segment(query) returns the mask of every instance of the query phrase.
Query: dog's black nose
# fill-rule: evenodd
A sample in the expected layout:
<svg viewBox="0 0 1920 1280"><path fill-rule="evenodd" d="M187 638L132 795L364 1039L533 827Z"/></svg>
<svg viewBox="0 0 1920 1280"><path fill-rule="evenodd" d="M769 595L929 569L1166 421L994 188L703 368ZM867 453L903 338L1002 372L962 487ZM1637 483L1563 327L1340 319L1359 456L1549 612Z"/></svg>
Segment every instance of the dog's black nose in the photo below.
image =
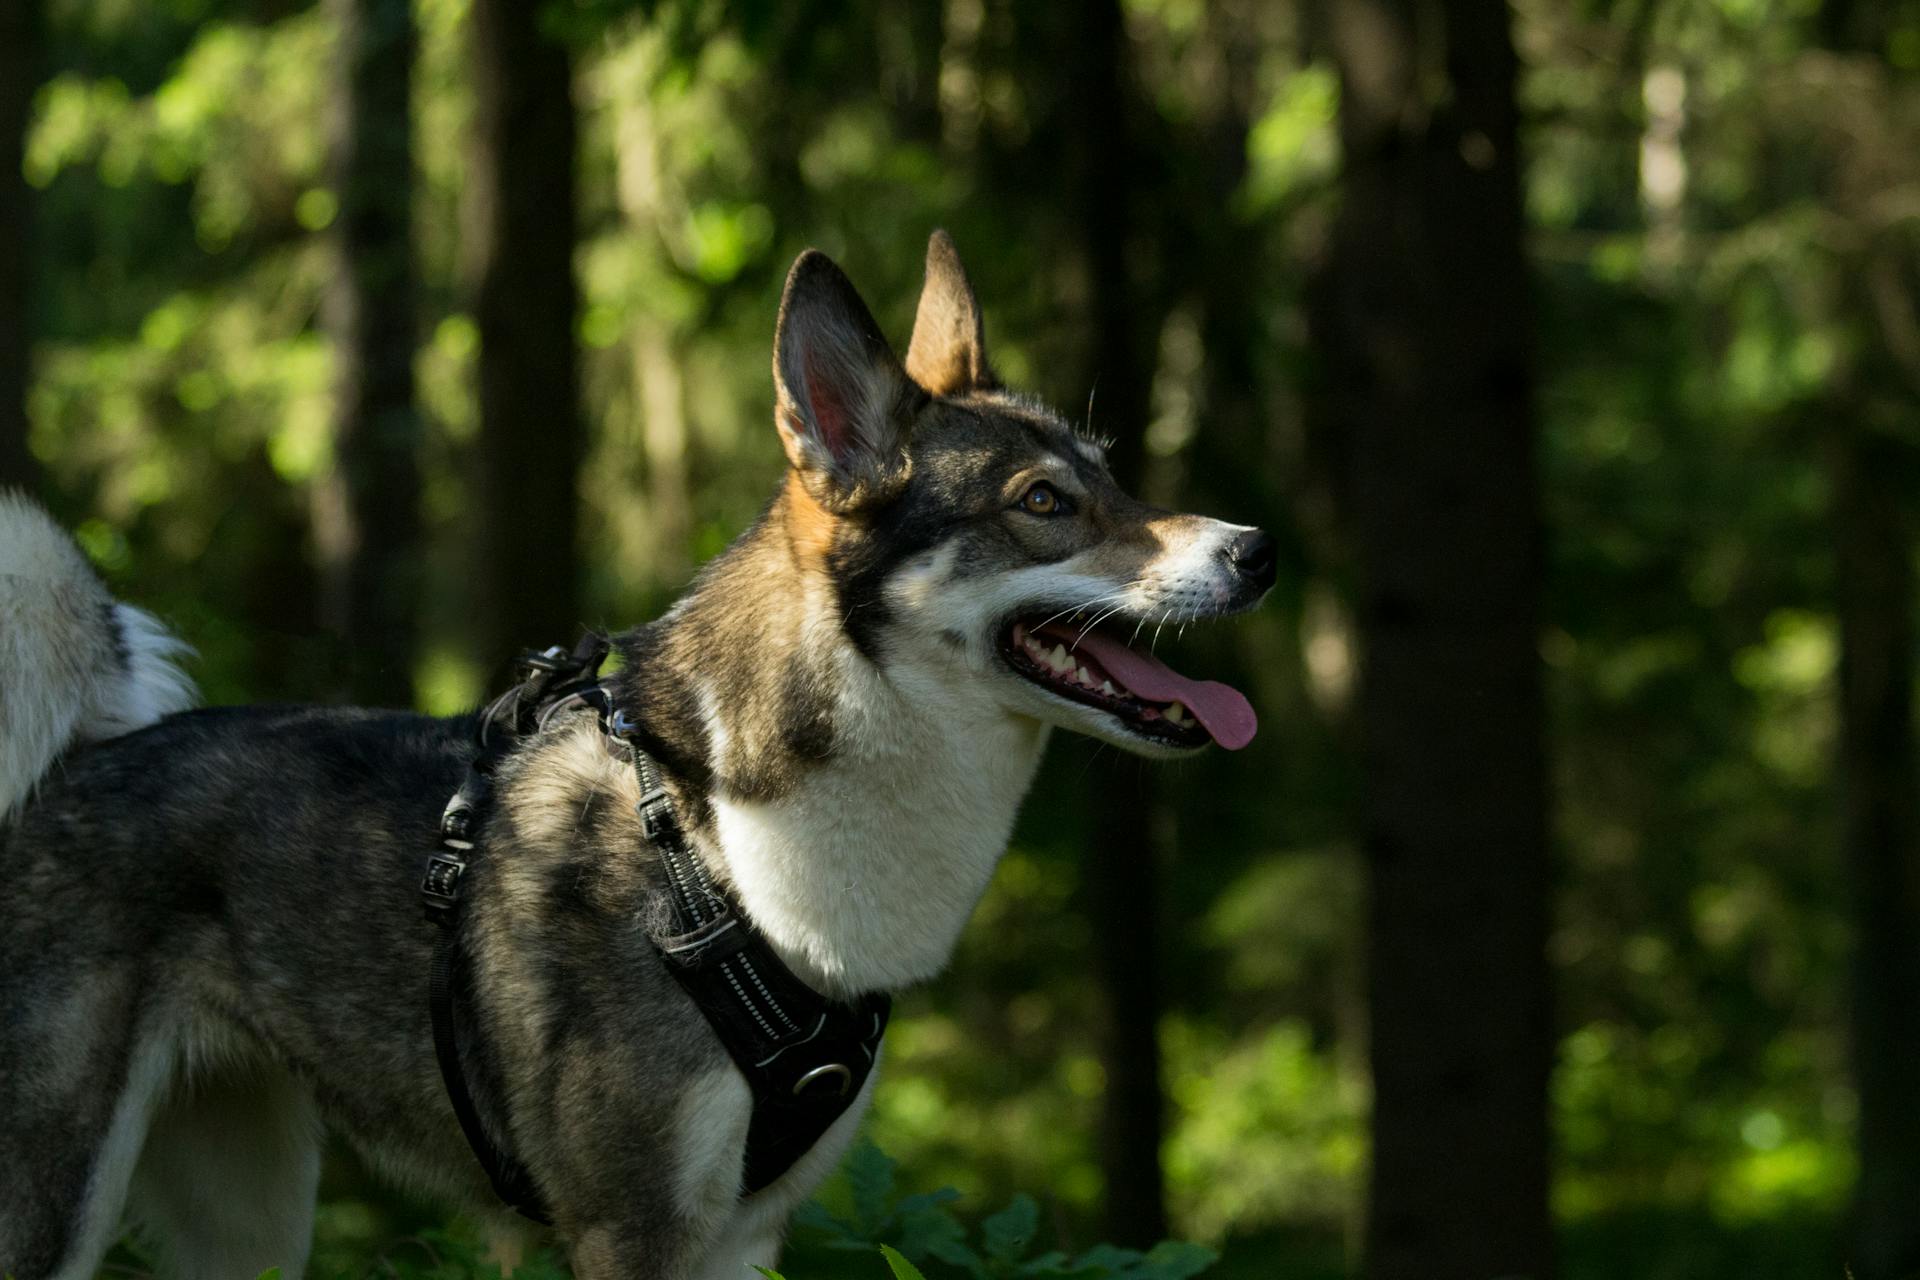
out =
<svg viewBox="0 0 1920 1280"><path fill-rule="evenodd" d="M1249 530L1236 538L1228 545L1227 552L1230 562L1237 573L1251 584L1263 591L1273 586L1277 576L1277 555L1275 540L1263 530Z"/></svg>

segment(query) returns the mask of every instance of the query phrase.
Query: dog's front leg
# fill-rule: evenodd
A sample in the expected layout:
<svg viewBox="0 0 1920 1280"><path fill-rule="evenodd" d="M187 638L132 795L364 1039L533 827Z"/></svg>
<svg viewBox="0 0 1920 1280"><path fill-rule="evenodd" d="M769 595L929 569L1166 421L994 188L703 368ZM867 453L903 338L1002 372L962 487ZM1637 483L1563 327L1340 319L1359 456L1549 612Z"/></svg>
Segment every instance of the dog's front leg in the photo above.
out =
<svg viewBox="0 0 1920 1280"><path fill-rule="evenodd" d="M658 1242L651 1242L618 1223L607 1223L573 1231L569 1254L572 1270L576 1280L618 1280L622 1277L632 1277L636 1280L685 1280L685 1267L662 1255Z"/></svg>
<svg viewBox="0 0 1920 1280"><path fill-rule="evenodd" d="M573 1232L570 1259L576 1280L755 1280L752 1268L776 1266L784 1233L778 1226L740 1235L700 1241L658 1232L658 1224L610 1223Z"/></svg>
<svg viewBox="0 0 1920 1280"><path fill-rule="evenodd" d="M694 1280L755 1280L754 1267L776 1268L782 1247L784 1232L777 1227L719 1240L693 1272Z"/></svg>
<svg viewBox="0 0 1920 1280"><path fill-rule="evenodd" d="M747 1269L751 1261L766 1265L757 1251L751 1260L733 1248L703 1248L707 1243L672 1230L662 1231L658 1222L633 1221L595 1225L571 1232L570 1260L575 1280L716 1280L723 1275L733 1280L753 1280L754 1273ZM771 1259L778 1251L778 1239L765 1243L765 1256Z"/></svg>

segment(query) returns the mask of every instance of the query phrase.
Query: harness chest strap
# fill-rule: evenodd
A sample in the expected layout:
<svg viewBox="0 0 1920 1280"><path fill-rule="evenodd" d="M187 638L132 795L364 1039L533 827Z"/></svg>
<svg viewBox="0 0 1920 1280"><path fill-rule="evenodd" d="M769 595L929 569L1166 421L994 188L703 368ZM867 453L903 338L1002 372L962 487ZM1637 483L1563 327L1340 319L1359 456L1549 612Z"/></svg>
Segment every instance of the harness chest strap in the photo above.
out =
<svg viewBox="0 0 1920 1280"><path fill-rule="evenodd" d="M630 748L641 793L636 805L648 840L660 851L670 884L676 933L652 939L672 974L705 1015L753 1091L754 1106L748 1135L744 1182L747 1192L759 1191L785 1173L850 1106L871 1073L892 1005L886 993L869 994L853 1005L826 998L791 972L764 938L713 881L703 861L686 842L655 762L632 738L632 725L615 710L608 718L609 731Z"/></svg>
<svg viewBox="0 0 1920 1280"><path fill-rule="evenodd" d="M430 857L421 889L429 917L441 926L429 989L436 1053L448 1094L463 1131L501 1201L537 1222L549 1221L526 1167L493 1140L480 1119L460 1061L453 1011L457 984L456 908L459 888L489 796L491 768L511 738L533 731L564 701L594 706L610 739L632 758L641 794L636 806L646 839L659 856L669 885L671 932L649 936L666 966L701 1011L751 1088L753 1100L743 1175L744 1191L757 1192L783 1175L851 1105L870 1075L891 1009L889 996L876 992L850 1004L827 998L793 974L714 880L685 837L656 762L636 741L636 729L595 681L608 643L590 632L569 656L557 648L522 658L527 677L484 712L478 734L480 749L466 780L442 814L440 850Z"/></svg>

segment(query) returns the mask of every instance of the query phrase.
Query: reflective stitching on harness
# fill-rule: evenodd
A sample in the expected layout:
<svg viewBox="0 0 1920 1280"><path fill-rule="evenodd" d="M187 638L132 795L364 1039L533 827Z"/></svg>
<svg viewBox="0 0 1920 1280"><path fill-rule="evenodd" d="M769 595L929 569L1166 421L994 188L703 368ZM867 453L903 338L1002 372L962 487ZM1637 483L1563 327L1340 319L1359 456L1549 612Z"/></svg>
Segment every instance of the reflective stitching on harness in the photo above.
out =
<svg viewBox="0 0 1920 1280"><path fill-rule="evenodd" d="M685 860L690 860L692 855L671 841L661 841L658 846L665 861L669 864L670 878L676 885L685 884L688 876ZM709 923L710 918L700 897L690 893L681 896L681 901L693 918L692 923L696 928Z"/></svg>
<svg viewBox="0 0 1920 1280"><path fill-rule="evenodd" d="M732 961L723 961L720 966L720 970L738 996L742 1005L769 1036L777 1038L779 1034L760 1012L743 988L733 972Z"/></svg>
<svg viewBox="0 0 1920 1280"><path fill-rule="evenodd" d="M750 960L741 957L740 962L747 976L764 999L771 1013L785 1025L790 1033L800 1030L799 1026L780 1006L755 971Z"/></svg>

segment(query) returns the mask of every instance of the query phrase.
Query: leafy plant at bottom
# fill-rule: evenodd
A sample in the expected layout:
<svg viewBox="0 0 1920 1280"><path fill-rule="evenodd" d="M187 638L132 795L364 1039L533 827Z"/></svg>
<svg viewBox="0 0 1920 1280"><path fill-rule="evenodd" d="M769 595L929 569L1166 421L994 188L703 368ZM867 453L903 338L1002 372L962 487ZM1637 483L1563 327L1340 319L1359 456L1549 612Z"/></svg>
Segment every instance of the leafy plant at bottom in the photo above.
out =
<svg viewBox="0 0 1920 1280"><path fill-rule="evenodd" d="M1166 1241L1145 1252L1101 1244L1074 1257L1058 1250L1031 1254L1039 1227L1039 1207L1029 1195L1017 1194L1006 1207L980 1223L976 1241L949 1208L961 1195L951 1188L895 1198L895 1163L875 1146L865 1142L850 1155L845 1171L853 1209L846 1219L811 1201L796 1216L796 1224L819 1233L829 1248L862 1252L880 1249L896 1280L926 1280L918 1266L932 1258L975 1280L1186 1280L1205 1271L1216 1259L1212 1251L1198 1245Z"/></svg>

